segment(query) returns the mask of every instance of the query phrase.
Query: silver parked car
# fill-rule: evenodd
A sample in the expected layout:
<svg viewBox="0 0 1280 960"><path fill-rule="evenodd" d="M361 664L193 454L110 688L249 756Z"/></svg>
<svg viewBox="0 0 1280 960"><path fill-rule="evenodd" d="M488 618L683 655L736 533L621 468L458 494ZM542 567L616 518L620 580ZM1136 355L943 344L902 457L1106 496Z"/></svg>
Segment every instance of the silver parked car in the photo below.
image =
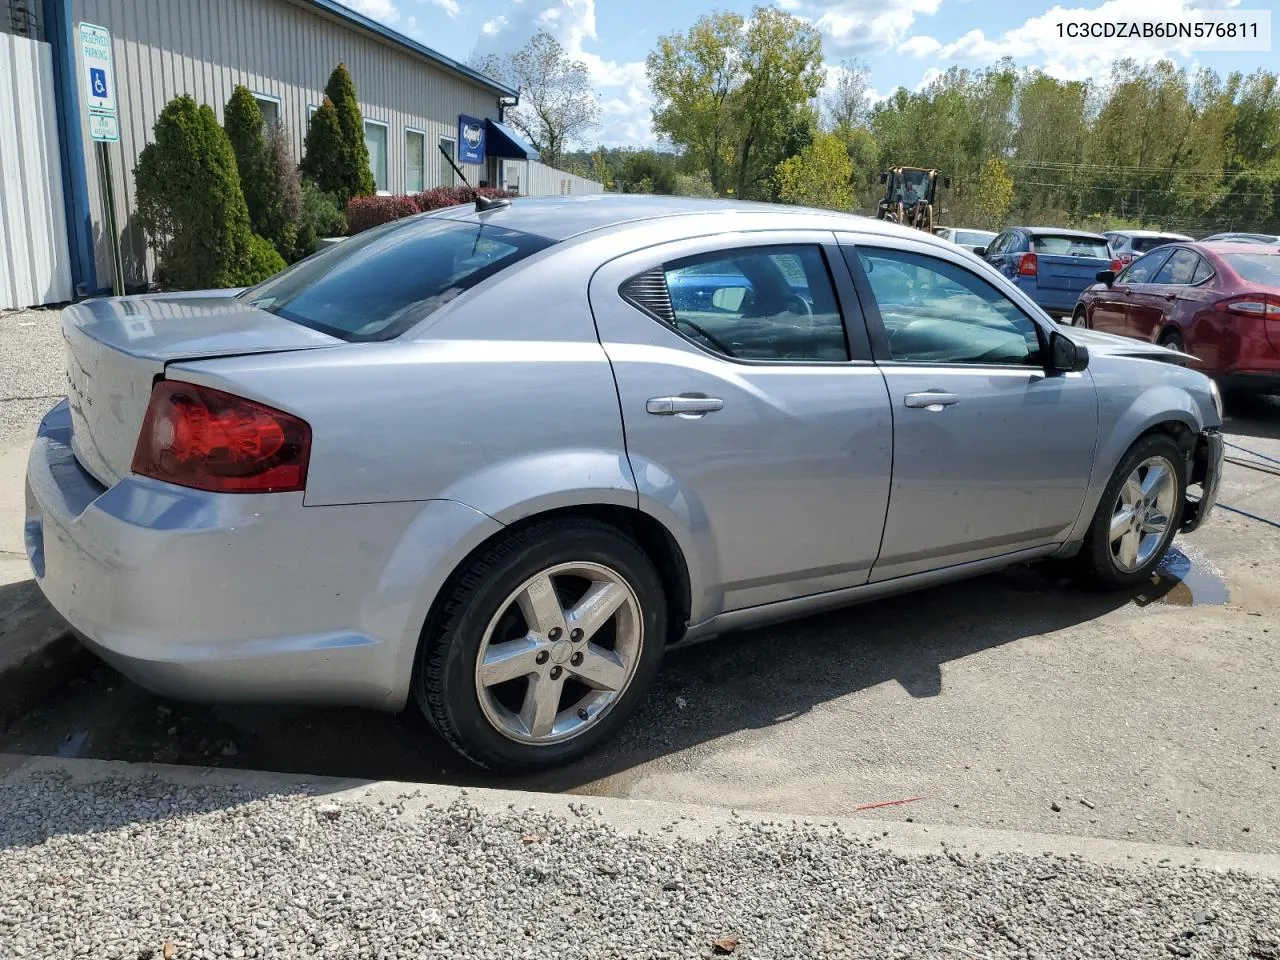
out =
<svg viewBox="0 0 1280 960"><path fill-rule="evenodd" d="M642 699L668 646L964 577L1039 558L1067 558L1101 587L1122 588L1146 579L1176 533L1201 525L1213 505L1221 467L1220 406L1213 384L1163 347L1055 325L1024 293L973 255L924 233L856 216L745 203L603 196L519 200L421 215L357 235L246 291L89 300L63 311L69 396L44 419L29 459L25 542L41 589L93 649L148 688L182 698L355 704L396 711L413 698L445 738L472 761L509 772L568 762L613 734Z"/></svg>
<svg viewBox="0 0 1280 960"><path fill-rule="evenodd" d="M934 227L934 234L980 256L984 254L986 248L997 235L994 231L957 227L944 227Z"/></svg>

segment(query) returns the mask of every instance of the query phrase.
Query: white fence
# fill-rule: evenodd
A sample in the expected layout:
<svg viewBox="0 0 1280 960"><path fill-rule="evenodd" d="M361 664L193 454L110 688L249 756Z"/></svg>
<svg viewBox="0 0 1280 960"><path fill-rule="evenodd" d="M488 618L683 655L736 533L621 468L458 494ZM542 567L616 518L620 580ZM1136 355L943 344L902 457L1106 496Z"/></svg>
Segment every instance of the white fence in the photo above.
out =
<svg viewBox="0 0 1280 960"><path fill-rule="evenodd" d="M21 307L72 300L72 279L64 207L54 93L52 51L48 44L6 33L0 33L0 308Z"/></svg>
<svg viewBox="0 0 1280 960"><path fill-rule="evenodd" d="M599 194L605 191L601 183L568 173L532 160L522 161L505 160L504 165L504 176L506 187L517 190L523 196L579 195Z"/></svg>

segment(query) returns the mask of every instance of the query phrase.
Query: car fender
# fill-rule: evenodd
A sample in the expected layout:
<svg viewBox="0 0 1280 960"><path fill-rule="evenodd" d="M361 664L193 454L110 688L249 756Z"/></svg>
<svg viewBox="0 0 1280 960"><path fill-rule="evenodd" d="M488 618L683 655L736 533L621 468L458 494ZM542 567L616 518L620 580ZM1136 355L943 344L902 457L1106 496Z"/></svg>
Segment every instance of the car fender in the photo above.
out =
<svg viewBox="0 0 1280 960"><path fill-rule="evenodd" d="M1204 415L1196 399L1189 390L1177 383L1156 383L1149 385L1126 385L1119 379L1125 375L1123 369L1100 376L1095 372L1099 401L1099 432L1093 468L1084 504L1069 539L1072 543L1083 538L1092 520L1103 492L1121 459L1139 437L1162 423L1179 422L1196 434L1205 428Z"/></svg>

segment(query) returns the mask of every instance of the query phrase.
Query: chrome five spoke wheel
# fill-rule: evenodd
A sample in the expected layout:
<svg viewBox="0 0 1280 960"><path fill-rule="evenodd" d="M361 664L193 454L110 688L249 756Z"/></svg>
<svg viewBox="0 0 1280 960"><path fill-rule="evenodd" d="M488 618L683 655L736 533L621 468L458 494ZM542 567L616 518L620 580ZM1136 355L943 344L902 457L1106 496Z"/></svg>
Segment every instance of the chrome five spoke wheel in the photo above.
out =
<svg viewBox="0 0 1280 960"><path fill-rule="evenodd" d="M1158 551L1167 537L1178 491L1174 465L1162 456L1153 456L1145 460L1134 469L1121 487L1112 511L1109 539L1112 559L1118 569L1127 573L1138 569L1147 563Z"/></svg>
<svg viewBox="0 0 1280 960"><path fill-rule="evenodd" d="M541 745L561 742L576 737L598 723L622 695L632 680L644 641L642 616L635 592L619 573L602 564L578 562L555 565L529 578L507 597L487 626L478 651L475 675L476 692L485 718L504 736L520 743Z"/></svg>

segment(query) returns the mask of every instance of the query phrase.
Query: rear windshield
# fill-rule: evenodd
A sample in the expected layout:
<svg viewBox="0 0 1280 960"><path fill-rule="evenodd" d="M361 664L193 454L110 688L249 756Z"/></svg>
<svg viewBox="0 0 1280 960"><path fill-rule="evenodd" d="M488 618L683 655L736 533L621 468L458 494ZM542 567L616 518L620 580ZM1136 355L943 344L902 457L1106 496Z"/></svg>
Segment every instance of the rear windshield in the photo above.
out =
<svg viewBox="0 0 1280 960"><path fill-rule="evenodd" d="M1031 239L1033 251L1038 254L1096 258L1110 260L1110 255L1106 240L1100 237L1096 238L1068 236L1038 235Z"/></svg>
<svg viewBox="0 0 1280 960"><path fill-rule="evenodd" d="M986 244L995 237L994 233L961 230L956 232L956 237L955 242L959 244L967 244L981 246Z"/></svg>
<svg viewBox="0 0 1280 960"><path fill-rule="evenodd" d="M1226 253L1223 258L1241 278L1248 282L1262 286L1280 288L1280 254L1272 253Z"/></svg>
<svg viewBox="0 0 1280 960"><path fill-rule="evenodd" d="M1176 242L1174 238L1162 237L1133 237L1131 244L1132 251L1144 253L1170 243Z"/></svg>
<svg viewBox="0 0 1280 960"><path fill-rule="evenodd" d="M310 257L239 295L256 307L349 342L392 339L477 283L552 244L548 239L491 225L427 217L398 221L357 235Z"/></svg>

